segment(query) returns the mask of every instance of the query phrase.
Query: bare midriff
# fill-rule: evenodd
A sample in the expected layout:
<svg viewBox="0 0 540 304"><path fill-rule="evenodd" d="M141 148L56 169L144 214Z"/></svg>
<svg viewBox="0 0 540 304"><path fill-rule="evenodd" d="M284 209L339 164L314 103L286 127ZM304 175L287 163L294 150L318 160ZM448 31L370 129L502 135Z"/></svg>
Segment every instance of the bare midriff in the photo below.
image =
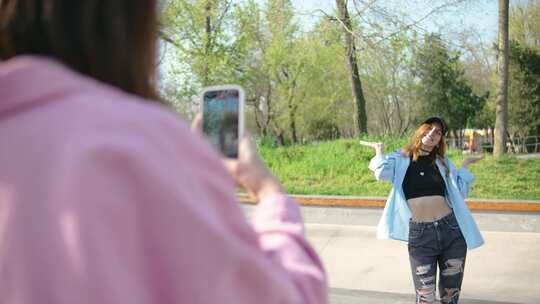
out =
<svg viewBox="0 0 540 304"><path fill-rule="evenodd" d="M432 222L437 220L452 212L446 201L445 197L437 195L433 196L425 196L411 199L407 200L407 201L412 213L412 220L416 222Z"/></svg>

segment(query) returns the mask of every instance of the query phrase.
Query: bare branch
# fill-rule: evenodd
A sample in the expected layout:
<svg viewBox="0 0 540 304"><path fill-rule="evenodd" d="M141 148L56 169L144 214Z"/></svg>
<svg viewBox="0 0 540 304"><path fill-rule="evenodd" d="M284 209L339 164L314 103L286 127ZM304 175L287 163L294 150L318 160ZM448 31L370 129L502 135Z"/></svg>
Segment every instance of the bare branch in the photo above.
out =
<svg viewBox="0 0 540 304"><path fill-rule="evenodd" d="M363 16L365 12L373 6L378 0L371 0L360 9L358 7L358 3L357 5L358 0L353 0L353 3L358 17L359 16Z"/></svg>
<svg viewBox="0 0 540 304"><path fill-rule="evenodd" d="M447 2L443 4L436 7L419 19L409 24L405 24L401 30L392 33L382 38L382 39L375 43L377 45L384 41L389 39L395 36L404 31L406 31L412 28L413 27L418 27L418 23L419 24L434 14L448 7L456 5L464 2L468 0L457 0L455 1ZM398 20L397 21L399 23L404 24L404 23ZM379 11L380 14L383 11ZM395 18L394 21L396 21L397 20Z"/></svg>

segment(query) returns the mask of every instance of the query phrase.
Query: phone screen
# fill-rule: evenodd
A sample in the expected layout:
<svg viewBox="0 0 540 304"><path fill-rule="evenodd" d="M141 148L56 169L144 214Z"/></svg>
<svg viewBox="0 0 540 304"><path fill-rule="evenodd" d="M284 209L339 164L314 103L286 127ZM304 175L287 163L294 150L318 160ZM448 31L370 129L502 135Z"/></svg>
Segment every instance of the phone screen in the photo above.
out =
<svg viewBox="0 0 540 304"><path fill-rule="evenodd" d="M238 158L239 115L240 108L239 95L239 91L234 89L227 89L225 90L206 91L203 96L203 131L207 136L213 145L217 147L226 157L233 158Z"/></svg>

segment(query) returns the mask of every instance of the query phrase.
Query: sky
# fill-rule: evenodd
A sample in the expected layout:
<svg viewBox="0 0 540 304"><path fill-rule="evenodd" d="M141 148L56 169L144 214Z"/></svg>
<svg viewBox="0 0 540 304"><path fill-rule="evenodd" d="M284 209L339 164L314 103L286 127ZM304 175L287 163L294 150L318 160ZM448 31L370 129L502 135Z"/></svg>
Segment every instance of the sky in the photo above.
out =
<svg viewBox="0 0 540 304"><path fill-rule="evenodd" d="M498 9L498 1L494 0L468 0L464 1L454 0L367 0L363 1L357 0L360 8L365 3L374 2L375 5L382 6L391 12L402 13L408 16L411 23L421 19L427 15L434 9L448 2L461 2L460 4L453 6L446 7L434 14L430 15L418 24L418 30L422 31L441 32L453 33L464 30L474 30L483 43L491 43L496 39L497 35ZM302 18L301 22L303 26L308 27L313 24L314 16L323 16L322 10L328 14L335 15L335 0L291 0L298 14ZM349 0L349 12L354 13L353 1Z"/></svg>

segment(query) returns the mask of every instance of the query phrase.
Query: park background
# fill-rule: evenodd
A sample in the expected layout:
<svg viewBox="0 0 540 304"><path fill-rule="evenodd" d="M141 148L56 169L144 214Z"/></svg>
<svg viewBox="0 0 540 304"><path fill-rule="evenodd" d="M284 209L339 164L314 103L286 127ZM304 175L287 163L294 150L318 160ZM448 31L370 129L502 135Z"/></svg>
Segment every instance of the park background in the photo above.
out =
<svg viewBox="0 0 540 304"><path fill-rule="evenodd" d="M442 115L450 125L449 156L458 166L469 153L486 153L487 158L469 167L477 178L467 201L486 242L480 249L469 251L460 304L533 304L540 298L540 261L537 257L540 247L540 160L539 156L540 114L540 0L241 0L163 0L160 30L159 85L161 94L185 119L190 120L199 109L198 93L204 86L228 83L237 83L245 88L247 100L247 128L256 138L262 157L291 193L298 194L307 237L327 269L330 304L402 304L414 302L406 243L376 239L376 229L390 185L376 181L367 167L374 151L358 144L358 139L384 141L387 152L398 149L406 143L412 132L427 115ZM240 204L249 218L256 208L250 204Z"/></svg>
<svg viewBox="0 0 540 304"><path fill-rule="evenodd" d="M423 118L433 115L443 116L449 124L449 156L458 166L468 153L487 153L486 159L470 167L477 178L470 195L474 198L540 200L540 190L540 138L540 0L511 1L508 11L508 48L498 33L505 30L505 24L499 24L499 1L483 0L387 1L377 0L295 1L169 0L161 2L159 77L158 81L162 95L188 121L199 109L198 93L205 86L229 83L239 84L246 89L247 127L257 138L263 158L292 194L386 196L391 185L376 182L367 165L374 152L356 143L359 138L385 142L387 153L403 146ZM496 134L504 134L503 142L497 142ZM500 81L507 72L508 82Z"/></svg>

